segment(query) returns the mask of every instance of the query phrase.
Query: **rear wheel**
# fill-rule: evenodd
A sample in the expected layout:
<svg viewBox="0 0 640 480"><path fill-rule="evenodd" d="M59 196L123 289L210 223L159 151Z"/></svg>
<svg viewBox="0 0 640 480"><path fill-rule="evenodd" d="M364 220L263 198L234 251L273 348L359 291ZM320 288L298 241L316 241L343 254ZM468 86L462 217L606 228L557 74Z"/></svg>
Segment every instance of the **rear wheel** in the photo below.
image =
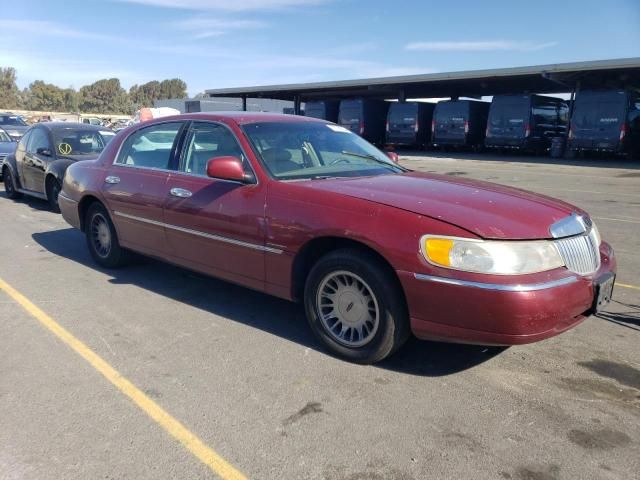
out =
<svg viewBox="0 0 640 480"><path fill-rule="evenodd" d="M61 184L59 180L52 176L49 176L46 182L46 191L47 197L50 207L53 212L59 213L60 211L58 200L59 194L61 190Z"/></svg>
<svg viewBox="0 0 640 480"><path fill-rule="evenodd" d="M122 266L127 262L128 252L120 246L115 228L105 207L100 202L94 202L88 209L85 219L85 231L88 247L92 256L97 263L106 268L116 268Z"/></svg>
<svg viewBox="0 0 640 480"><path fill-rule="evenodd" d="M312 269L307 279L305 289L305 307L307 318L312 329L321 342L335 354L350 361L366 364L380 361L398 349L407 340L409 333L409 321L403 294L397 280L385 265L374 256L356 249L345 249L329 253L320 259Z"/></svg>
<svg viewBox="0 0 640 480"><path fill-rule="evenodd" d="M16 199L21 197L22 195L17 189L16 184L11 171L7 166L3 170L3 176L6 194L9 199Z"/></svg>

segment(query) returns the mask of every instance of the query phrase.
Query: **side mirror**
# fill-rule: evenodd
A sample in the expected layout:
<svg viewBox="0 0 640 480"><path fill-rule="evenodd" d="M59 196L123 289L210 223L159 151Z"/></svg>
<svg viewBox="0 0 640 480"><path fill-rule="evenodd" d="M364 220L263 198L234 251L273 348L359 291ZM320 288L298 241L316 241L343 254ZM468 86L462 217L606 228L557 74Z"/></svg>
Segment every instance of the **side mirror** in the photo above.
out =
<svg viewBox="0 0 640 480"><path fill-rule="evenodd" d="M389 151L385 151L386 155L395 163L398 163L399 159L399 155L395 152Z"/></svg>
<svg viewBox="0 0 640 480"><path fill-rule="evenodd" d="M37 148L36 152L37 154L45 156L50 157L52 156L52 152L50 149L42 147L38 148Z"/></svg>
<svg viewBox="0 0 640 480"><path fill-rule="evenodd" d="M207 163L207 175L208 177L245 183L250 183L253 179L253 175L246 174L243 167L242 162L239 158L232 156L222 156L209 159Z"/></svg>

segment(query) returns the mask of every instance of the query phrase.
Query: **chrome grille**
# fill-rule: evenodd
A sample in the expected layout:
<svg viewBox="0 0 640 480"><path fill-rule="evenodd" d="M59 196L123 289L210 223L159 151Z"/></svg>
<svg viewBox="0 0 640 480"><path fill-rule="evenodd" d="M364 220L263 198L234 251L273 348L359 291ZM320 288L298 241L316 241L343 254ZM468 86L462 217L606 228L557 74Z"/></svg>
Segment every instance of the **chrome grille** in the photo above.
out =
<svg viewBox="0 0 640 480"><path fill-rule="evenodd" d="M595 231L592 228L588 235L582 235L558 239L554 241L564 261L567 268L573 272L583 275L593 274L600 266L600 258L598 242Z"/></svg>

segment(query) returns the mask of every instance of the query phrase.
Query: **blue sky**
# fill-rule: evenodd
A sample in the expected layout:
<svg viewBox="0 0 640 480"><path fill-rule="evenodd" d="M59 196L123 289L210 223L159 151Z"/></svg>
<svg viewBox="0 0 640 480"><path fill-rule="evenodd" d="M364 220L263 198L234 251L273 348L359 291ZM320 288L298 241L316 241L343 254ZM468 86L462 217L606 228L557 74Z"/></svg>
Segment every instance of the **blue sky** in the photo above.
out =
<svg viewBox="0 0 640 480"><path fill-rule="evenodd" d="M640 56L640 0L515 1L345 0L4 0L0 21L0 66L15 66L21 88L38 78L63 87L81 86L101 78L119 77L125 87L150 80L179 77L187 82L190 95L211 88L385 76Z"/></svg>

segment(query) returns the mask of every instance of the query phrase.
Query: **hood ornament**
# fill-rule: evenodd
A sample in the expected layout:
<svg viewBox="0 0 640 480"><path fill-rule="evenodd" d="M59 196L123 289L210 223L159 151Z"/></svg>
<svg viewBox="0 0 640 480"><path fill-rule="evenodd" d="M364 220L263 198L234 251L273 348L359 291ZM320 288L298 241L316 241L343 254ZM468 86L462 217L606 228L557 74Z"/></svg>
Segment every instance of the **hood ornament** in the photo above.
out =
<svg viewBox="0 0 640 480"><path fill-rule="evenodd" d="M550 233L553 238L563 238L583 234L591 230L592 224L591 219L587 216L580 215L574 212L571 215L560 220L551 225L549 229Z"/></svg>

